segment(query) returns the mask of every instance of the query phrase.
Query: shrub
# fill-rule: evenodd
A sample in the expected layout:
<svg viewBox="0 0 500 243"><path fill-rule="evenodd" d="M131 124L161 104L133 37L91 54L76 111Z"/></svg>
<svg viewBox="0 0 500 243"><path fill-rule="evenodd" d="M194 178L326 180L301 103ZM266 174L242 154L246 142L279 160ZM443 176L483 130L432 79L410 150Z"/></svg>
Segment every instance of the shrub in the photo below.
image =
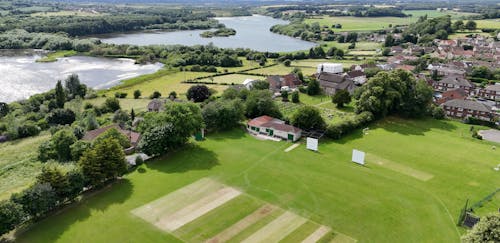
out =
<svg viewBox="0 0 500 243"><path fill-rule="evenodd" d="M283 62L284 66L289 67L291 64L291 60L287 59Z"/></svg>
<svg viewBox="0 0 500 243"><path fill-rule="evenodd" d="M299 96L299 92L297 91L293 91L291 97L292 97L291 99L293 103L299 103L300 101Z"/></svg>
<svg viewBox="0 0 500 243"><path fill-rule="evenodd" d="M370 112L368 110L357 115L353 118L344 120L338 123L332 124L328 126L325 135L333 139L339 139L343 136L349 133L355 129L360 128L363 126L367 125L369 123L374 120L374 115Z"/></svg>
<svg viewBox="0 0 500 243"><path fill-rule="evenodd" d="M67 125L71 124L75 121L76 117L75 113L72 111L68 109L55 109L48 115L46 119L49 124L56 125L56 124L63 125Z"/></svg>
<svg viewBox="0 0 500 243"><path fill-rule="evenodd" d="M209 88L205 85L194 85L189 88L186 95L188 100L192 100L195 102L202 102L209 98L211 94Z"/></svg>
<svg viewBox="0 0 500 243"><path fill-rule="evenodd" d="M445 115L445 112L443 108L439 106L434 106L433 108L432 106L432 110L431 113L432 117L439 120L444 119Z"/></svg>
<svg viewBox="0 0 500 243"><path fill-rule="evenodd" d="M120 109L120 103L118 99L116 98L107 98L104 103L102 107L102 110L105 112L114 112Z"/></svg>
<svg viewBox="0 0 500 243"><path fill-rule="evenodd" d="M22 205L19 204L11 201L12 200L5 200L0 202L0 235L6 234L12 230L18 225L23 222L23 221L25 217L26 216L24 211Z"/></svg>
<svg viewBox="0 0 500 243"><path fill-rule="evenodd" d="M123 92L116 92L115 94L115 98L126 98L128 94Z"/></svg>
<svg viewBox="0 0 500 243"><path fill-rule="evenodd" d="M134 98L135 99L136 99L140 98L142 94L140 90L135 90L133 94Z"/></svg>
<svg viewBox="0 0 500 243"><path fill-rule="evenodd" d="M139 155L137 157L136 155L135 162L136 166L139 166L143 164L144 162L143 158Z"/></svg>
<svg viewBox="0 0 500 243"><path fill-rule="evenodd" d="M18 138L23 138L28 137L35 136L39 134L41 130L40 127L39 127L31 121L28 121L18 126Z"/></svg>
<svg viewBox="0 0 500 243"><path fill-rule="evenodd" d="M153 94L151 94L149 98L152 99L157 99L161 97L161 93L158 91L154 91Z"/></svg>

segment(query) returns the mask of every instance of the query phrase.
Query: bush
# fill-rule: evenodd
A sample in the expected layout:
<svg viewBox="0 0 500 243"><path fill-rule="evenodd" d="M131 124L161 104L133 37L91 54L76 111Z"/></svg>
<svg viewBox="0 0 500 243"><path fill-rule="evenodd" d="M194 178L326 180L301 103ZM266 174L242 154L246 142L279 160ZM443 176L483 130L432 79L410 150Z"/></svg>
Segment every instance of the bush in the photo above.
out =
<svg viewBox="0 0 500 243"><path fill-rule="evenodd" d="M91 143L90 143L86 141L80 140L78 141L77 141L73 144L70 147L71 154L71 158L75 161L78 161L85 151L91 148Z"/></svg>
<svg viewBox="0 0 500 243"><path fill-rule="evenodd" d="M12 230L18 225L24 221L25 216L26 216L24 211L22 205L16 203L9 200L5 200L0 202L0 235L6 234Z"/></svg>
<svg viewBox="0 0 500 243"><path fill-rule="evenodd" d="M131 146L130 141L128 137L121 133L116 129L115 128L111 128L97 137L94 142L95 143L93 144L98 143L102 140L107 140L105 139L111 138L117 141L122 147L123 149L128 148Z"/></svg>
<svg viewBox="0 0 500 243"><path fill-rule="evenodd" d="M48 115L46 119L49 124L54 125L58 124L59 125L67 125L71 124L75 121L76 117L75 113L71 110L67 109L55 109Z"/></svg>
<svg viewBox="0 0 500 243"><path fill-rule="evenodd" d="M135 99L136 99L140 98L142 94L140 90L135 90L133 94L134 98Z"/></svg>
<svg viewBox="0 0 500 243"><path fill-rule="evenodd" d="M291 60L287 59L283 62L284 66L289 67L290 67L291 63Z"/></svg>
<svg viewBox="0 0 500 243"><path fill-rule="evenodd" d="M55 193L52 187L48 184L38 184L38 183L19 193L13 194L11 198L12 201L21 205L24 211L30 216L36 219L44 215L51 210L57 205L57 198Z"/></svg>
<svg viewBox="0 0 500 243"><path fill-rule="evenodd" d="M102 107L102 110L105 112L114 112L120 109L120 103L118 99L116 98L107 98L104 103Z"/></svg>
<svg viewBox="0 0 500 243"><path fill-rule="evenodd" d="M195 102L202 102L209 98L211 94L209 88L205 85L194 85L189 88L186 95L188 100L192 100Z"/></svg>
<svg viewBox="0 0 500 243"><path fill-rule="evenodd" d="M335 139L339 139L343 136L349 133L355 129L361 128L361 127L366 125L372 121L374 120L374 115L370 112L368 110L357 115L353 118L344 120L338 123L332 124L328 126L325 135L330 138Z"/></svg>
<svg viewBox="0 0 500 243"><path fill-rule="evenodd" d="M291 99L293 103L300 103L299 94L299 92L297 91L293 91L291 97L292 97Z"/></svg>
<svg viewBox="0 0 500 243"><path fill-rule="evenodd" d="M52 136L51 140L53 144L53 147L57 155L57 159L62 162L69 161L71 160L71 151L70 146L74 144L77 140L77 139L73 133L73 132L66 129L64 129L57 132Z"/></svg>
<svg viewBox="0 0 500 243"><path fill-rule="evenodd" d="M321 113L318 108L311 106L303 106L296 110L290 119L291 120L291 124L302 129L307 130L323 130L326 124L321 115Z"/></svg>
<svg viewBox="0 0 500 243"><path fill-rule="evenodd" d="M116 92L114 96L116 97L114 98L126 98L128 94L123 92Z"/></svg>
<svg viewBox="0 0 500 243"><path fill-rule="evenodd" d="M139 166L143 164L144 162L143 158L139 155L137 157L136 155L135 162L136 166Z"/></svg>
<svg viewBox="0 0 500 243"><path fill-rule="evenodd" d="M443 108L439 106L435 106L430 109L432 109L431 113L432 117L439 120L444 119L445 115L445 112Z"/></svg>
<svg viewBox="0 0 500 243"><path fill-rule="evenodd" d="M151 94L149 98L152 99L157 99L161 97L161 93L158 91L154 91L153 94Z"/></svg>
<svg viewBox="0 0 500 243"><path fill-rule="evenodd" d="M31 121L28 121L18 126L18 138L23 138L28 137L35 136L39 134L41 130L40 127L39 127Z"/></svg>

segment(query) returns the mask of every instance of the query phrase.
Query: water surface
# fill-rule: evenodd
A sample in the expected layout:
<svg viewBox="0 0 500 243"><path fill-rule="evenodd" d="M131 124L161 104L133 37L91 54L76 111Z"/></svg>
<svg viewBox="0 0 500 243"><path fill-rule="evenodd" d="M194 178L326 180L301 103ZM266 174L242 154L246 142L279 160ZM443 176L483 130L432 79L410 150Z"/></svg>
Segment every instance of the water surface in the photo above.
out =
<svg viewBox="0 0 500 243"><path fill-rule="evenodd" d="M259 51L282 52L287 52L303 50L316 46L316 43L305 41L287 36L273 33L269 30L271 26L278 24L287 24L287 21L259 15L236 17L226 17L216 18L220 22L226 25L226 27L235 29L237 31L236 35L228 37L223 37L203 38L199 35L206 30L172 31L174 32L158 31L149 31L104 35L98 36L104 43L142 45L157 45L161 44L168 45L173 45L177 44L190 46L195 45L204 45L212 43L216 46L224 48L237 48L239 47L248 48Z"/></svg>
<svg viewBox="0 0 500 243"><path fill-rule="evenodd" d="M26 51L18 52L4 51L0 53L0 86L0 102L11 102L17 100L24 99L34 94L47 91L55 87L57 80L63 80L68 76L72 74L77 74L82 82L91 87L98 89L108 88L118 84L123 80L141 75L155 72L161 68L163 64L158 64L136 65L132 59L116 59L79 56L60 58L56 62L46 63L38 63L35 61L44 55L40 52Z"/></svg>

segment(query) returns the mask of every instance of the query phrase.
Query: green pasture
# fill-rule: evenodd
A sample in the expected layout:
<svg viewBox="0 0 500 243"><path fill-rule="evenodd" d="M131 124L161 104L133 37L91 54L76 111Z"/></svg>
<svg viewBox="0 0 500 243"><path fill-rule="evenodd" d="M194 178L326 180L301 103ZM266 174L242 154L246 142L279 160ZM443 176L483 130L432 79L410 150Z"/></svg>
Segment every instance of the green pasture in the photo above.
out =
<svg viewBox="0 0 500 243"><path fill-rule="evenodd" d="M456 227L456 221L467 198L476 201L491 193L498 185L499 172L491 169L499 163L500 151L491 149L493 144L471 138L468 125L452 121L425 120L407 120L391 117L370 125L366 135L359 130L339 141L321 140L318 152L307 151L304 144L289 152L283 152L291 143L256 140L241 129L208 135L205 141L192 143L183 149L143 165L114 184L100 191L87 196L80 202L45 219L23 232L17 234L17 242L74 242L76 238L80 241L105 242L179 242L178 238L158 229L147 222L133 215L131 211L196 181L207 177L238 189L251 197L289 211L315 222L329 227L335 232L355 239L359 242L459 242L459 237L466 231ZM182 238L196 241L203 232L213 233L225 227L222 223L200 224L195 222L178 231ZM221 214L221 218L233 222L258 206L250 198L242 198L227 205L234 213L229 215ZM360 166L351 162L351 149L358 149L368 153L367 166ZM271 218L266 222L259 222L241 233L240 240L245 238L257 229L270 222ZM431 179L423 180L410 174L423 176L433 175ZM296 229L305 232L311 232L309 225ZM379 165L381 159L389 162L390 166ZM495 197L491 203L498 206L499 198ZM208 213L205 218L217 218ZM337 235L329 234L328 239Z"/></svg>

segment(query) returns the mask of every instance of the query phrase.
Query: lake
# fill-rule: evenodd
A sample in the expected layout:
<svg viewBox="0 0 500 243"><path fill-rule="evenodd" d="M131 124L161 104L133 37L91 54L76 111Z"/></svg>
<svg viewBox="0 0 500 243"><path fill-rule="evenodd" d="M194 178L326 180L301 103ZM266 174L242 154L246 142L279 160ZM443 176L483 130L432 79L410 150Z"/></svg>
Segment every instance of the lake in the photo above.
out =
<svg viewBox="0 0 500 243"><path fill-rule="evenodd" d="M226 17L216 18L220 22L226 25L226 27L235 29L237 33L234 36L226 37L203 38L199 35L206 30L172 31L149 31L104 35L96 36L106 43L141 45L157 45L161 44L168 45L173 45L177 44L190 46L195 45L204 45L212 43L216 46L224 48L248 48L259 51L280 52L287 52L303 50L307 50L312 47L316 46L316 43L305 41L287 36L273 33L269 30L271 26L278 24L287 24L287 21L259 15L236 17Z"/></svg>
<svg viewBox="0 0 500 243"><path fill-rule="evenodd" d="M115 59L79 56L60 58L56 62L46 63L37 63L36 60L43 56L43 52L33 51L2 51L0 54L0 72L2 75L0 78L0 102L10 102L27 98L31 95L47 91L55 87L57 80L63 80L69 75L74 73L79 75L81 82L96 89L102 89L111 87L120 83L120 81L145 74L153 73L162 68L162 64L135 65L133 59Z"/></svg>

